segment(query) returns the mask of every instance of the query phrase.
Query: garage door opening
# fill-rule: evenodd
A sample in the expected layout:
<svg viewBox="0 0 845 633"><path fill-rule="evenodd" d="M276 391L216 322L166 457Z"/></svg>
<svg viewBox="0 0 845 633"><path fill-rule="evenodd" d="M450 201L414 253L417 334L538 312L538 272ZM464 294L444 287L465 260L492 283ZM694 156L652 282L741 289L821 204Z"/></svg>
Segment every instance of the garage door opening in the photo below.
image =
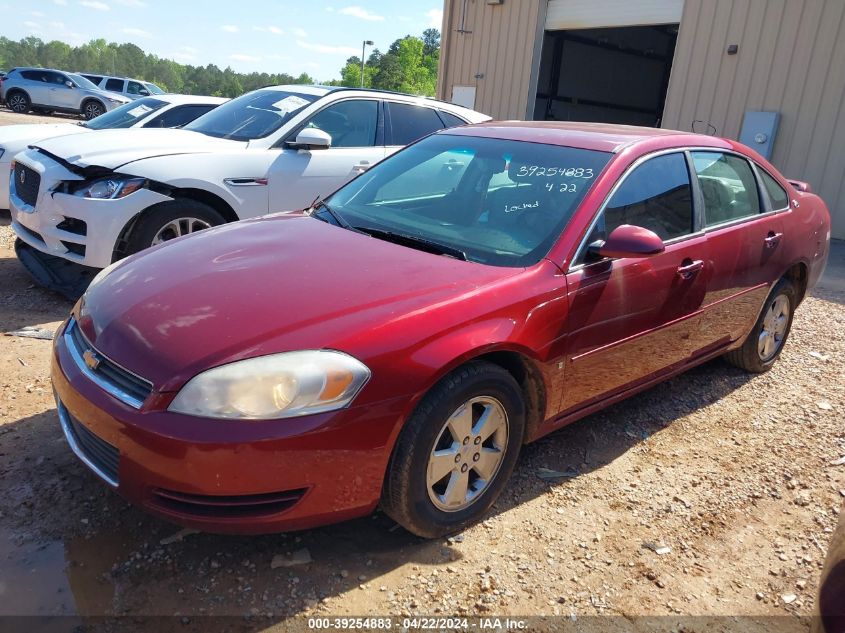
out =
<svg viewBox="0 0 845 633"><path fill-rule="evenodd" d="M612 123L660 127L678 32L678 24L553 31L545 31L538 83L538 91L534 116L536 120L581 121Z"/></svg>

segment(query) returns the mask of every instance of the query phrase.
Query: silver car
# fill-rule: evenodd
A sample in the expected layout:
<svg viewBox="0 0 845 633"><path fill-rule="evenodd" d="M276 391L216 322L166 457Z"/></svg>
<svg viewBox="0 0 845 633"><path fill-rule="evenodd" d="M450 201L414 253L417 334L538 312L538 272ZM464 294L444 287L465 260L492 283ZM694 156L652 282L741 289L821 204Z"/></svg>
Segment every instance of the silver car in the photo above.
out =
<svg viewBox="0 0 845 633"><path fill-rule="evenodd" d="M9 71L0 88L0 97L13 112L24 113L34 110L45 112L55 111L81 114L87 119L92 119L130 101L127 97L102 90L80 75L51 69L33 68L16 68Z"/></svg>
<svg viewBox="0 0 845 633"><path fill-rule="evenodd" d="M161 88L150 82L138 79L119 77L83 72L75 73L87 79L100 88L109 92L119 93L130 99L138 99L143 97L161 95L166 94Z"/></svg>

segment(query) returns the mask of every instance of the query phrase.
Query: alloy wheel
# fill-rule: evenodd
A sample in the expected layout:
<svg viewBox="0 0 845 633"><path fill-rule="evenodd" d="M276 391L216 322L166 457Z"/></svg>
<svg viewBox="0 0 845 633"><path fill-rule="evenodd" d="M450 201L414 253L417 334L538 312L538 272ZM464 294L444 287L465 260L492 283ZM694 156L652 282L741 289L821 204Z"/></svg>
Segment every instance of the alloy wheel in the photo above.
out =
<svg viewBox="0 0 845 633"><path fill-rule="evenodd" d="M789 322L791 305L789 298L782 294L775 298L765 316L758 340L758 353L762 362L768 362L778 353L783 343Z"/></svg>
<svg viewBox="0 0 845 633"><path fill-rule="evenodd" d="M170 221L160 228L154 237L151 243L152 246L186 235L200 231L211 227L211 224L204 220L191 217L179 218Z"/></svg>
<svg viewBox="0 0 845 633"><path fill-rule="evenodd" d="M496 476L504 459L508 440L508 419L506 410L498 400L487 396L479 396L471 399L463 404L449 417L439 433L430 455L427 470L427 487L430 501L439 509L448 512L462 511L474 503L489 486Z"/></svg>
<svg viewBox="0 0 845 633"><path fill-rule="evenodd" d="M103 114L103 109L98 103L90 102L85 107L85 115L86 119L90 120L95 118Z"/></svg>
<svg viewBox="0 0 845 633"><path fill-rule="evenodd" d="M14 112L18 113L22 113L26 111L27 105L25 97L19 94L14 94L9 101L9 108Z"/></svg>

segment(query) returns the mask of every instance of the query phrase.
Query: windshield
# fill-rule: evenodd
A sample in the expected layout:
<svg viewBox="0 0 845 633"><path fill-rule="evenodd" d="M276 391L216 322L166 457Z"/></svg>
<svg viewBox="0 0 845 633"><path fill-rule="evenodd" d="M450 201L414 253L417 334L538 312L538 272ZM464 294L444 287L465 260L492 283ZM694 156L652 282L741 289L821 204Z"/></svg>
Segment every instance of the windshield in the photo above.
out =
<svg viewBox="0 0 845 633"><path fill-rule="evenodd" d="M94 130L128 128L145 119L155 112L169 104L165 101L150 97L146 97L123 105L84 123L84 127Z"/></svg>
<svg viewBox="0 0 845 633"><path fill-rule="evenodd" d="M318 98L314 95L267 89L250 92L222 105L184 127L213 137L244 141L266 137L276 131L293 116Z"/></svg>
<svg viewBox="0 0 845 633"><path fill-rule="evenodd" d="M156 95L161 95L166 93L156 85L148 82L143 82L145 87L147 88L150 93Z"/></svg>
<svg viewBox="0 0 845 633"><path fill-rule="evenodd" d="M89 80L84 77L80 75L71 73L67 76L73 80L76 85L81 88L88 89L99 90L98 86L97 86Z"/></svg>
<svg viewBox="0 0 845 633"><path fill-rule="evenodd" d="M403 244L402 236L424 243L442 245L444 255L454 251L465 255L467 260L497 266L520 267L535 264L546 255L565 227L596 178L611 158L609 153L536 143L442 134L427 138L385 160L331 196L326 203L347 225L383 238L389 233L400 236L394 240Z"/></svg>

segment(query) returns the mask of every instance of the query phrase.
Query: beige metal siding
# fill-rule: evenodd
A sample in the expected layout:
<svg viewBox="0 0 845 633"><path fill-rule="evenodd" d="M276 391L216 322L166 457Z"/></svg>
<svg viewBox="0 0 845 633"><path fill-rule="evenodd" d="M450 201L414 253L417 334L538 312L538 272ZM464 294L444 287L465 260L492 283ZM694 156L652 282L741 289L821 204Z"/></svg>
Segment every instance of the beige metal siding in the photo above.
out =
<svg viewBox="0 0 845 633"><path fill-rule="evenodd" d="M669 88L663 126L690 131L695 120L702 120L715 126L719 135L738 138L746 110L770 110L780 112L781 120L775 141L772 161L786 176L806 181L822 196L831 209L834 237L845 238L845 107L841 104L845 98L845 2L841 0L686 0ZM725 52L729 44L738 44L739 54L730 56Z"/></svg>
<svg viewBox="0 0 845 633"><path fill-rule="evenodd" d="M526 119L532 75L535 65L534 60L545 14L546 0L506 0L500 5L488 4L486 0L445 0L442 34L443 35L437 93L439 98L446 100L451 98L453 86L476 86L475 109L498 119ZM471 33L459 33L464 5L467 9L463 28Z"/></svg>
<svg viewBox="0 0 845 633"><path fill-rule="evenodd" d="M549 0L547 17L545 21L547 30L562 30L678 23L681 18L684 0Z"/></svg>

